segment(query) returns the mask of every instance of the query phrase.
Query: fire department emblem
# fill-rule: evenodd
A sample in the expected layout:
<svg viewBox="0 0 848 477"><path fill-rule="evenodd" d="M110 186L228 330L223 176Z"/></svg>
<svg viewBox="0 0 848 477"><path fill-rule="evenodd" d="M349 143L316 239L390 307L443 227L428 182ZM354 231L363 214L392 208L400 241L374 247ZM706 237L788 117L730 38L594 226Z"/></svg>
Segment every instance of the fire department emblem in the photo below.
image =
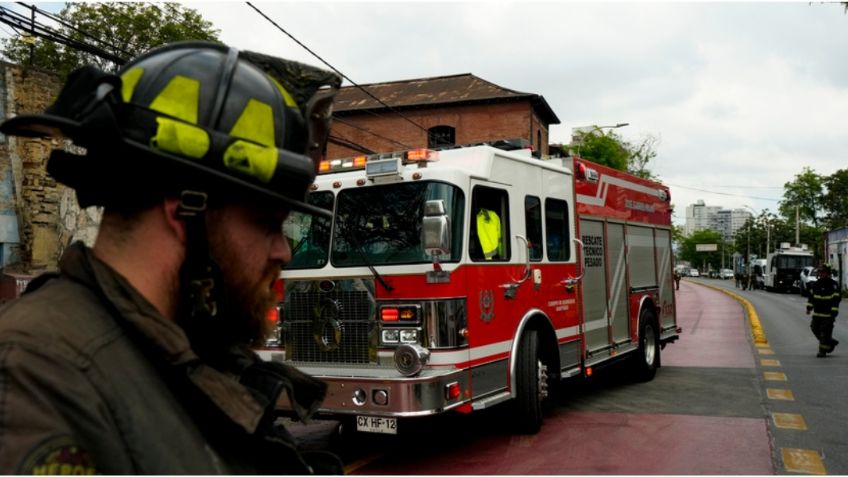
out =
<svg viewBox="0 0 848 477"><path fill-rule="evenodd" d="M494 294L492 290L481 290L479 294L479 301L480 317L483 322L490 322L494 317Z"/></svg>
<svg viewBox="0 0 848 477"><path fill-rule="evenodd" d="M338 349L341 343L342 337L342 328L339 318L341 311L341 305L335 300L325 298L314 310L314 316L312 321L313 337L320 350L326 352L332 351Z"/></svg>

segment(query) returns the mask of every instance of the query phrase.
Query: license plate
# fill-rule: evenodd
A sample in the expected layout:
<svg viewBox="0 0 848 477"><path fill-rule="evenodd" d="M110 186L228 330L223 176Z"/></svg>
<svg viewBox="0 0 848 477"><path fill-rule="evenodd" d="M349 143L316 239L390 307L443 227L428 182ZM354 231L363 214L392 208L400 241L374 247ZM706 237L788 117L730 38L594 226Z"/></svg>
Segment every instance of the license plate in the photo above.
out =
<svg viewBox="0 0 848 477"><path fill-rule="evenodd" d="M397 419L393 418L369 416L357 416L357 430L363 432L393 434L397 434Z"/></svg>

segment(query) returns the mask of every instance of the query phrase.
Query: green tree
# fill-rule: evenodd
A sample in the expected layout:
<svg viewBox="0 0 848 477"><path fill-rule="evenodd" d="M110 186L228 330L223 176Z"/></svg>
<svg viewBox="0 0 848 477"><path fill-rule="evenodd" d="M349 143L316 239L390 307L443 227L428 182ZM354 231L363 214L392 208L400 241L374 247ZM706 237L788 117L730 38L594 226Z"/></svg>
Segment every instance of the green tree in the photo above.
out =
<svg viewBox="0 0 848 477"><path fill-rule="evenodd" d="M766 258L769 252L773 252L783 243L796 245L796 225L794 217L789 221L770 212L766 209L757 217L750 218L743 227L736 232L733 247L734 251L745 257L749 249L751 257ZM822 259L823 236L820 230L808 224L801 223L799 230L800 244L805 244L814 253L817 260Z"/></svg>
<svg viewBox="0 0 848 477"><path fill-rule="evenodd" d="M623 142L620 137L613 132L605 133L599 130L596 130L583 135L579 145L575 146L576 153L580 157L593 162L623 171L627 170L628 162L630 156L629 152L624 146Z"/></svg>
<svg viewBox="0 0 848 477"><path fill-rule="evenodd" d="M659 137L647 134L639 143L633 144L628 142L624 143L624 147L629 151L628 166L628 172L642 178L652 180L658 180L658 177L653 174L648 168L649 163L657 156L657 147L659 143Z"/></svg>
<svg viewBox="0 0 848 477"><path fill-rule="evenodd" d="M197 11L174 3L111 2L96 3L68 2L58 15L67 25L60 25L56 29L71 39L96 46L115 56L128 59L156 46L179 40L195 40L218 41L219 30L213 28L212 23L203 19ZM97 55L45 39L20 36L2 40L2 51L6 58L13 62L35 66L57 73L63 78L75 69L86 64L93 64L107 71L115 71L116 64Z"/></svg>
<svg viewBox="0 0 848 477"><path fill-rule="evenodd" d="M827 224L829 229L833 229L848 226L848 169L840 169L829 176L823 177L823 185L827 190L822 199L822 204L826 214Z"/></svg>
<svg viewBox="0 0 848 477"><path fill-rule="evenodd" d="M682 260L689 261L695 268L710 268L714 270L721 268L722 238L721 233L711 230L706 229L695 232L688 237L684 238L680 246L679 255ZM696 246L700 244L715 244L719 245L718 250L714 252L698 252Z"/></svg>
<svg viewBox="0 0 848 477"><path fill-rule="evenodd" d="M819 228L819 222L823 206L822 202L823 192L823 178L809 167L805 166L800 174L796 175L794 180L784 184L784 200L779 203L779 211L787 220L795 221L796 207L801 221L812 224L815 228Z"/></svg>
<svg viewBox="0 0 848 477"><path fill-rule="evenodd" d="M637 143L631 143L625 140L613 131L605 132L599 129L583 134L579 143L571 144L570 148L578 157L619 170L628 172L642 178L653 180L659 179L648 169L649 164L657 155L656 147L660 139L650 134Z"/></svg>

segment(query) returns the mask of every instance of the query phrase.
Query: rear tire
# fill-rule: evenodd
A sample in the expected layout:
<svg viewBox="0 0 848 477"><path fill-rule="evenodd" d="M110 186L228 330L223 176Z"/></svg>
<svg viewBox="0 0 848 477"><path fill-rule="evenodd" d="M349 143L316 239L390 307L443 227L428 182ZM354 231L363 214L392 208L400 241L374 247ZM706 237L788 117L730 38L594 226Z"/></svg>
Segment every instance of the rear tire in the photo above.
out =
<svg viewBox="0 0 848 477"><path fill-rule="evenodd" d="M543 402L548 395L547 380L547 368L541 360L539 350L539 341L537 331L532 329L524 332L519 343L516 366L516 380L515 384L516 394L514 414L516 432L524 434L535 434L540 430L544 413Z"/></svg>
<svg viewBox="0 0 848 477"><path fill-rule="evenodd" d="M660 355L659 334L656 319L653 312L646 308L641 311L639 322L640 326L639 333L639 347L634 357L633 364L635 378L639 381L647 382L653 379L660 364Z"/></svg>

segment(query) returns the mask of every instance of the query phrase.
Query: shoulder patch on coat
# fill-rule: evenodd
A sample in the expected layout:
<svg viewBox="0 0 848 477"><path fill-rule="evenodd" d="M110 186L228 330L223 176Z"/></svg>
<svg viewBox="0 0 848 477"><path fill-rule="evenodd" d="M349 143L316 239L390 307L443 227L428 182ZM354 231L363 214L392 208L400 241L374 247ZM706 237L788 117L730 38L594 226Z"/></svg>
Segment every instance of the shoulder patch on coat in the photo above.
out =
<svg viewBox="0 0 848 477"><path fill-rule="evenodd" d="M30 451L19 467L17 473L24 475L94 475L98 473L90 456L86 450L80 447L71 436L55 436L43 440Z"/></svg>

